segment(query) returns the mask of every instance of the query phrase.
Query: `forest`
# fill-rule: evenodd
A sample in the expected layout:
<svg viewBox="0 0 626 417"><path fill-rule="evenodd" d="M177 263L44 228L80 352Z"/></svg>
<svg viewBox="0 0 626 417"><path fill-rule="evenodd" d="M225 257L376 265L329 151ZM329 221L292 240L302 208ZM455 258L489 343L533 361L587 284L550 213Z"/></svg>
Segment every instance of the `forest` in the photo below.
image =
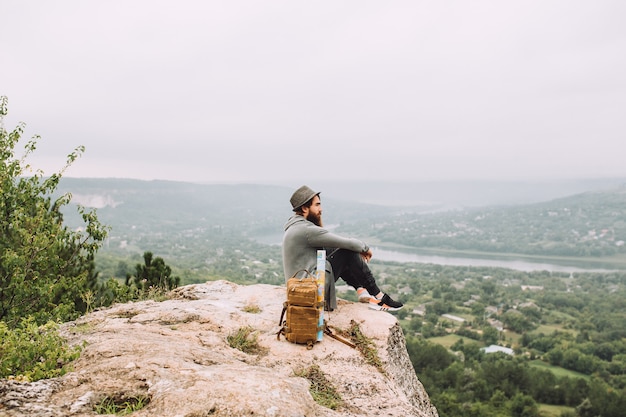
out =
<svg viewBox="0 0 626 417"><path fill-rule="evenodd" d="M368 235L382 242L394 243L415 248L431 248L488 253L508 253L541 256L588 257L626 259L626 186L617 189L589 192L539 203L506 207L499 206L483 207L426 214L409 212L401 215L376 219L371 218L343 226L340 231L347 233L355 233L366 229Z"/></svg>

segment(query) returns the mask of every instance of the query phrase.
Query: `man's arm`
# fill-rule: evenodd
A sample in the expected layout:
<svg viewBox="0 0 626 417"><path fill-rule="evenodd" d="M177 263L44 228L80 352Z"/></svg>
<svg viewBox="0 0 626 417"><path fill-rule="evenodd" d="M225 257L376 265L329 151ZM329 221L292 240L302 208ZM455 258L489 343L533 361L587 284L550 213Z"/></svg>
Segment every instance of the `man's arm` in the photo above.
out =
<svg viewBox="0 0 626 417"><path fill-rule="evenodd" d="M361 253L367 261L372 255L371 250L367 244L360 240L353 238L346 238L330 232L323 228L311 224L308 229L308 236L307 236L309 244L314 247L329 247L345 249Z"/></svg>

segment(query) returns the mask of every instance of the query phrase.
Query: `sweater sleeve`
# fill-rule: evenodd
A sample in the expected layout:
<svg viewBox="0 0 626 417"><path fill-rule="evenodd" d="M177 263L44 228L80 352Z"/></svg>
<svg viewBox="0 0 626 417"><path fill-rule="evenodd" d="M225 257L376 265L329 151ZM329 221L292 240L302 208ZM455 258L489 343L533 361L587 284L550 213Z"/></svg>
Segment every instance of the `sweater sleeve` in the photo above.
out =
<svg viewBox="0 0 626 417"><path fill-rule="evenodd" d="M307 238L310 245L314 247L328 247L345 249L357 252L364 252L368 250L368 246L360 240L353 238L346 238L330 232L324 228L313 225L309 225L307 232Z"/></svg>

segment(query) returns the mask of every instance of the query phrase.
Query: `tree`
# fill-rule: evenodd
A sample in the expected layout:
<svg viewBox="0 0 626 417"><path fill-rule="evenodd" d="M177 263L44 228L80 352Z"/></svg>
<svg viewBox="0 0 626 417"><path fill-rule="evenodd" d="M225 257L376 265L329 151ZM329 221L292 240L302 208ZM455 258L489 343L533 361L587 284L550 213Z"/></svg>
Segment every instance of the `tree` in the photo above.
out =
<svg viewBox="0 0 626 417"><path fill-rule="evenodd" d="M454 362L454 357L449 353L447 349L440 345L430 343L422 339L414 337L407 338L406 344L408 352L415 370L419 373L428 369L438 371L444 370Z"/></svg>
<svg viewBox="0 0 626 417"><path fill-rule="evenodd" d="M540 415L538 407L533 398L527 395L522 394L518 393L512 398L511 403L511 416L516 417L539 417Z"/></svg>
<svg viewBox="0 0 626 417"><path fill-rule="evenodd" d="M496 344L499 339L500 335L499 331L495 328L491 326L484 326L482 330L483 330L482 339L486 345L489 345Z"/></svg>
<svg viewBox="0 0 626 417"><path fill-rule="evenodd" d="M79 206L78 210L85 224L82 230L71 230L63 224L62 208L72 200L69 193L53 198L54 193L64 172L85 150L81 145L68 155L65 167L46 178L41 170L35 171L34 175L26 176L33 170L26 160L35 151L39 136L33 136L25 145L23 155L19 159L15 157L15 149L25 130L25 123L19 123L11 133L4 129L4 117L7 113L7 98L3 96L0 101L0 319L10 327L16 326L22 318L32 316L40 324L52 319L67 320L75 317L80 313L83 295L88 289L90 278L94 277L93 257L106 237L108 229L100 224L94 211L88 211Z"/></svg>
<svg viewBox="0 0 626 417"><path fill-rule="evenodd" d="M153 258L153 254L150 252L144 252L144 265L138 264L136 266L136 273L134 277L135 286L140 290L147 291L151 288L163 290L170 290L177 287L180 282L180 278L171 276L172 271L170 267L165 264L164 260L160 257Z"/></svg>
<svg viewBox="0 0 626 417"><path fill-rule="evenodd" d="M461 406L454 393L446 392L433 398L433 401L436 405L438 413L441 417L451 417L464 415L463 414Z"/></svg>
<svg viewBox="0 0 626 417"><path fill-rule="evenodd" d="M509 310L502 316L502 320L506 328L516 332L521 333L534 329L536 326L521 313L516 310Z"/></svg>

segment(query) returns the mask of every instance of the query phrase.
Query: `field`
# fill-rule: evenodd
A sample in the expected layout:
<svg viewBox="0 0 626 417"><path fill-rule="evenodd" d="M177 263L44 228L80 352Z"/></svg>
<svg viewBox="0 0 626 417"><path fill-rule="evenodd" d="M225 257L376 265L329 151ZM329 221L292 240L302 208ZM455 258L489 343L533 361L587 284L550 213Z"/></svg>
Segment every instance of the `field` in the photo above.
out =
<svg viewBox="0 0 626 417"><path fill-rule="evenodd" d="M561 416L565 412L574 412L573 408L562 406L558 406L543 404L539 404L539 409L542 416L547 417L557 417Z"/></svg>
<svg viewBox="0 0 626 417"><path fill-rule="evenodd" d="M545 362L538 360L534 360L529 362L530 365L540 368L547 369L554 373L558 377L582 378L588 380L591 378L587 375L565 369L560 367L556 367L549 364Z"/></svg>
<svg viewBox="0 0 626 417"><path fill-rule="evenodd" d="M428 340L433 343L441 345L448 349L458 341L458 340L463 339L463 343L467 344L471 344L471 343L475 344L484 345L482 343L472 339L452 334L444 336L429 338Z"/></svg>

